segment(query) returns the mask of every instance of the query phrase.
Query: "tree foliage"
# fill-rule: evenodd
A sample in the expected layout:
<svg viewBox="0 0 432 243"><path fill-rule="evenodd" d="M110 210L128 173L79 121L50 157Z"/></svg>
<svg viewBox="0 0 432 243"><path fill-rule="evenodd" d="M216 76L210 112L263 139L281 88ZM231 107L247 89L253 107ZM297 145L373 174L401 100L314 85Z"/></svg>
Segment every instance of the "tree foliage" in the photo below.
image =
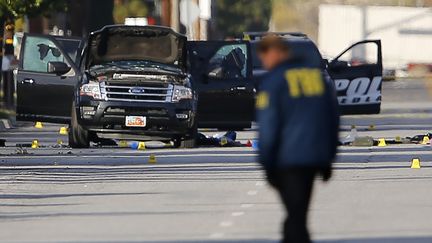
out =
<svg viewBox="0 0 432 243"><path fill-rule="evenodd" d="M66 0L0 0L0 13L1 17L12 18L17 18L21 17L25 15L32 17L33 16L44 15L60 10L65 10L67 6Z"/></svg>
<svg viewBox="0 0 432 243"><path fill-rule="evenodd" d="M271 15L272 1L266 0L239 0L235 1L229 0L218 0L214 1L216 9L217 18L216 19L216 29L225 37L236 37L241 36L244 31L267 31L268 29Z"/></svg>
<svg viewBox="0 0 432 243"><path fill-rule="evenodd" d="M114 17L115 23L121 24L124 23L125 18L128 17L145 17L147 16L149 11L147 6L144 2L143 0L130 0L128 1L117 1L114 7Z"/></svg>

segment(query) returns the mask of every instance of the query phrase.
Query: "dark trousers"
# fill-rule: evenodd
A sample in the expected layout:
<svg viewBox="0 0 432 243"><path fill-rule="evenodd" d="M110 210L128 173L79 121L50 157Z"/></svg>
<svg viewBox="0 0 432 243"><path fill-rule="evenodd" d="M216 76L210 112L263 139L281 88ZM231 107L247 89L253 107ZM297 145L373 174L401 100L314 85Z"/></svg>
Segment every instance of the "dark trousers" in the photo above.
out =
<svg viewBox="0 0 432 243"><path fill-rule="evenodd" d="M287 217L284 224L284 238L283 243L309 243L311 242L307 226L307 214L310 202L313 187L314 179L318 171L314 169L298 169L296 168L283 171L268 172L268 177L270 182L278 192L285 207L287 212Z"/></svg>

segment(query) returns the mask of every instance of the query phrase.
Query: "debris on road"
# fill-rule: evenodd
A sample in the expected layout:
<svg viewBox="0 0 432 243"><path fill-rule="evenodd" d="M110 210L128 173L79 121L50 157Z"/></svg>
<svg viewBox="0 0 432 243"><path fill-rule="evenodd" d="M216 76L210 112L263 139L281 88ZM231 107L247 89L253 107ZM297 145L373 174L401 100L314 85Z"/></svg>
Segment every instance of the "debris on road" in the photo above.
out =
<svg viewBox="0 0 432 243"><path fill-rule="evenodd" d="M208 146L227 147L238 147L245 146L240 143L240 142L236 141L237 135L237 133L233 131L229 131L224 134L225 135L216 134L212 136L207 136L201 133L198 134L198 145L201 146Z"/></svg>
<svg viewBox="0 0 432 243"><path fill-rule="evenodd" d="M352 146L357 146L361 147L365 146L366 147L370 147L374 145L374 141L373 137L367 136L363 137L356 137L352 143Z"/></svg>
<svg viewBox="0 0 432 243"><path fill-rule="evenodd" d="M347 145L353 143L358 136L358 133L355 125L352 125L351 128L351 130L349 134L340 141L340 145Z"/></svg>
<svg viewBox="0 0 432 243"><path fill-rule="evenodd" d="M124 148L129 147L128 142L124 140L120 140L122 141L119 141L118 146Z"/></svg>
<svg viewBox="0 0 432 243"><path fill-rule="evenodd" d="M21 155L25 155L29 154L27 150L20 147L19 147L15 150L15 154Z"/></svg>
<svg viewBox="0 0 432 243"><path fill-rule="evenodd" d="M427 145L425 144L430 144L430 140L432 136L432 134L430 133L425 133L427 134L418 135L412 136L414 137L409 138L411 143L420 144Z"/></svg>

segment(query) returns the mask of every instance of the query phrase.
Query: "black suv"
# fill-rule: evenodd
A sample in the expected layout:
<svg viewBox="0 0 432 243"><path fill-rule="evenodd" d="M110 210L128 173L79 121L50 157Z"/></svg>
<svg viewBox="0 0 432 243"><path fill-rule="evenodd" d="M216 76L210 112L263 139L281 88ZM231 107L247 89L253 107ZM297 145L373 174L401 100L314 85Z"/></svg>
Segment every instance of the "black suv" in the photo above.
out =
<svg viewBox="0 0 432 243"><path fill-rule="evenodd" d="M345 115L354 114L379 114L381 105L382 78L383 74L381 44L380 40L366 40L355 43L345 50L331 61L323 59L321 54L314 42L304 34L300 33L291 33L278 32L271 33L282 37L290 44L293 58L309 63L321 68L328 81L334 83L341 113ZM259 32L244 33L244 39L250 41L252 50L253 70L255 82L259 82L260 76L265 73L255 51L255 46L260 39L270 33Z"/></svg>
<svg viewBox="0 0 432 243"><path fill-rule="evenodd" d="M205 127L235 129L249 128L253 119L254 100L254 89L251 80L252 74L249 43L241 41L190 42L183 36L166 27L154 26L108 26L91 34L87 40L58 36L25 34L23 39L17 76L17 120L40 121L69 124L69 143L71 147L80 148L88 147L91 141L97 141L104 138L135 140L173 140L176 146L194 147L197 127Z"/></svg>

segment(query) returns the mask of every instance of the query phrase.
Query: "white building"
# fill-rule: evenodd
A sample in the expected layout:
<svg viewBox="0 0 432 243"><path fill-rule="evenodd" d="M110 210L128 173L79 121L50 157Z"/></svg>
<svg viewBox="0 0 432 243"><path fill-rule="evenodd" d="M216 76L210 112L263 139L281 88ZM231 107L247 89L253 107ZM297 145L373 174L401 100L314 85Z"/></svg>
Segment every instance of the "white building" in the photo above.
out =
<svg viewBox="0 0 432 243"><path fill-rule="evenodd" d="M325 4L320 6L319 13L319 46L321 51L326 55L330 57L335 57L344 48L355 42L365 39L381 39L382 43L384 64L385 68L400 68L409 63L432 63L432 8L399 7L336 5Z"/></svg>

